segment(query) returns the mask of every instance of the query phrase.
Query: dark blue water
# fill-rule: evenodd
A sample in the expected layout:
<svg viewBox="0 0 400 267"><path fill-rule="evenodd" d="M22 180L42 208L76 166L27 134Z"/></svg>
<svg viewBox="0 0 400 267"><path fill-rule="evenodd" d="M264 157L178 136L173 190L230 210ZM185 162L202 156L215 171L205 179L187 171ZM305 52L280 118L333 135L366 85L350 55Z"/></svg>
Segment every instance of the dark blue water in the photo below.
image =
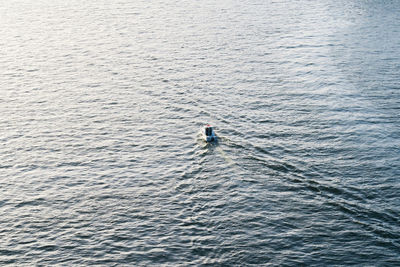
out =
<svg viewBox="0 0 400 267"><path fill-rule="evenodd" d="M0 2L0 265L31 266L266 266L329 266L333 265L396 266L400 265L400 85L400 2L387 0L247 1L75 1L37 1L24 0ZM206 123L213 124L219 137L218 144L207 144L201 140L199 129Z"/></svg>

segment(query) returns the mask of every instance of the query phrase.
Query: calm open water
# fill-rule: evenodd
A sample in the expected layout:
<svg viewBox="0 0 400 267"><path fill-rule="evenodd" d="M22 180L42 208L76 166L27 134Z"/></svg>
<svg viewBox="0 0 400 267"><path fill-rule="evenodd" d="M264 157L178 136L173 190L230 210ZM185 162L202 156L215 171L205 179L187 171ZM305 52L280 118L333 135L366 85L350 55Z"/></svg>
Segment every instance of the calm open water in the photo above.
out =
<svg viewBox="0 0 400 267"><path fill-rule="evenodd" d="M0 3L0 265L39 266L199 266L328 265L395 266L400 264L400 3L395 0L309 0L188 1L166 0L148 1L8 0ZM206 123L213 123L220 138L219 144L206 145L199 137L199 129Z"/></svg>

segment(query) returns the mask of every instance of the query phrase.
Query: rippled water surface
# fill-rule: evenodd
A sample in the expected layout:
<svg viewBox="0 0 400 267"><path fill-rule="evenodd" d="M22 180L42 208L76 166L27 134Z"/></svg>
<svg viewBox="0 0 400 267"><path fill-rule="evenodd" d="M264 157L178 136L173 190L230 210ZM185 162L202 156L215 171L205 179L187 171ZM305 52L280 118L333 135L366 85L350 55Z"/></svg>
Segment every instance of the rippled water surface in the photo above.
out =
<svg viewBox="0 0 400 267"><path fill-rule="evenodd" d="M42 265L156 266L345 265L391 266L400 265L400 75L400 2L387 0L318 0L184 1L168 0L146 1L9 0L0 3L0 264L24 266ZM201 140L199 130L206 123L213 123L219 138L218 144L206 144Z"/></svg>

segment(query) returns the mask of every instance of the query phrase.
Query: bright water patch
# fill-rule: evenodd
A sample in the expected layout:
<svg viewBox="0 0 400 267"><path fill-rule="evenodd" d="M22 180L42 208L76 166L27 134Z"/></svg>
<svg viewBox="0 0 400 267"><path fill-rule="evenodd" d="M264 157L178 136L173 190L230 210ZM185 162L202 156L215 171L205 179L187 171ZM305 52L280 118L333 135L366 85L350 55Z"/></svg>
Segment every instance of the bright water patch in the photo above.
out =
<svg viewBox="0 0 400 267"><path fill-rule="evenodd" d="M176 266L199 265L226 266L273 265L399 265L400 232L399 209L400 143L399 44L400 4L396 1L202 1L35 1L23 0L0 3L0 207L0 265L81 265ZM218 144L206 144L197 138L197 130L206 122L212 122L220 139Z"/></svg>

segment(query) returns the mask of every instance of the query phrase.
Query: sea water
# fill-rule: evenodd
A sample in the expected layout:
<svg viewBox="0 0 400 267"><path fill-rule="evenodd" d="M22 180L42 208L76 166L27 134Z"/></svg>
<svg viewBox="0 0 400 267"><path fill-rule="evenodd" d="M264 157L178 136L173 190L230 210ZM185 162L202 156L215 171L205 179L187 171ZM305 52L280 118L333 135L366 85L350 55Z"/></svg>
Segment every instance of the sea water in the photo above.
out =
<svg viewBox="0 0 400 267"><path fill-rule="evenodd" d="M0 3L0 265L33 266L261 266L336 265L387 266L400 264L400 74L400 1L320 0L185 1L167 0L145 1L9 0ZM198 135L198 129L208 122L214 125L219 139L218 144L206 145Z"/></svg>

